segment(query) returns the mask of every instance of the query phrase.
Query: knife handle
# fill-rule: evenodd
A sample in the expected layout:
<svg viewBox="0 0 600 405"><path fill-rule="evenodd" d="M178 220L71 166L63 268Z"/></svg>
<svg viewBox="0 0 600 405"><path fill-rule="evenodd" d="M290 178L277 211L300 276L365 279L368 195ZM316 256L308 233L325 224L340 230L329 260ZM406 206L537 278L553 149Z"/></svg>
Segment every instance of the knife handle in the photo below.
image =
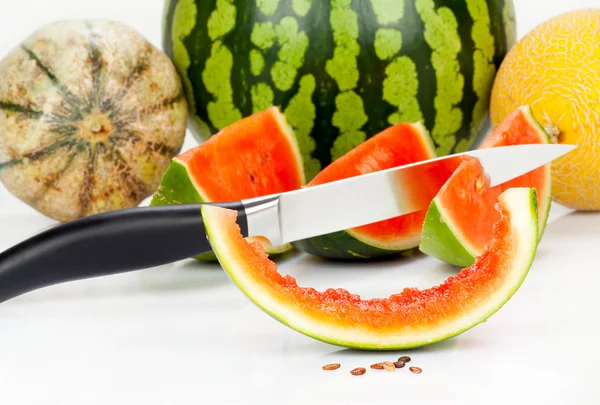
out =
<svg viewBox="0 0 600 405"><path fill-rule="evenodd" d="M36 289L64 282L93 277L115 274L157 266L192 257L212 250L208 241L200 212L201 204L191 204L135 208L108 212L86 217L62 224L38 234L0 253L0 302L7 300ZM246 209L242 201L225 203L205 203L238 210L238 223L245 237L248 232Z"/></svg>

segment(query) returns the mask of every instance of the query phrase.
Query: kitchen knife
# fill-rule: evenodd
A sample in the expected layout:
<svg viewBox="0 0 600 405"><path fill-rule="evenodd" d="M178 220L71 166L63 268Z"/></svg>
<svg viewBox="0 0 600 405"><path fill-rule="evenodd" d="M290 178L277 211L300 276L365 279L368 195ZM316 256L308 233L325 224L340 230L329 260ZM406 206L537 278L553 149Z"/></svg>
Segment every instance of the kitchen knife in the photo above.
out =
<svg viewBox="0 0 600 405"><path fill-rule="evenodd" d="M529 172L571 151L575 145L536 144L498 147L470 151L415 163L284 193L233 202L209 203L238 211L238 222L244 236L264 236L276 245L376 222L427 208L431 201L465 156L477 157L490 179L492 187ZM192 257L211 250L205 232L200 212L200 204L142 207L106 212L65 223L40 233L0 253L0 302L36 289L67 281L119 273L153 267Z"/></svg>

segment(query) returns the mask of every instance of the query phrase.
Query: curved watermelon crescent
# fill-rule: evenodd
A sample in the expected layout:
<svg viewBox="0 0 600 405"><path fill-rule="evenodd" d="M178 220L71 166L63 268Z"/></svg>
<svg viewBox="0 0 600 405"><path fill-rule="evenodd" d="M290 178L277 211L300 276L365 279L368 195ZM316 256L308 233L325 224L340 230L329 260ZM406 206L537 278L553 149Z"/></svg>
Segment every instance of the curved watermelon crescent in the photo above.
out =
<svg viewBox="0 0 600 405"><path fill-rule="evenodd" d="M308 336L324 342L346 347L375 350L410 348L429 344L455 336L479 324L499 310L521 286L535 257L538 235L537 210L537 198L535 190L530 188L513 188L501 194L498 206L503 218L495 228L494 237L474 265L449 278L441 285L425 290L409 288L388 298L365 300L342 289L319 292L311 288L300 288L292 277L279 275L275 264L267 258L260 243L250 244L243 238L235 221L236 212L208 205L202 208L208 238L221 265L238 287L260 308L279 321Z"/></svg>

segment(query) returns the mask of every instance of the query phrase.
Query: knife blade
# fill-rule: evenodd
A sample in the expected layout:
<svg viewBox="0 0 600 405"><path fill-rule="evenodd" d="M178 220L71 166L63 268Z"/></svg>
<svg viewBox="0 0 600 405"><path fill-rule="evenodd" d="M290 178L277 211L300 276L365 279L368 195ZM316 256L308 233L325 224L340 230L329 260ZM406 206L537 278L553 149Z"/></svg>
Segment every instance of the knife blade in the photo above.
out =
<svg viewBox="0 0 600 405"><path fill-rule="evenodd" d="M358 176L333 183L328 183L282 194L270 208L272 215L271 220L248 218L249 235L264 235L273 243L277 245L376 222L428 208L431 201L465 156L478 158L486 175L490 177L490 185L495 186L527 173L571 151L575 146L571 145L545 144L529 144L525 145L506 146L469 151Z"/></svg>
<svg viewBox="0 0 600 405"><path fill-rule="evenodd" d="M109 275L159 266L211 251L200 212L203 204L216 205L237 211L241 233L245 236L265 236L274 245L376 222L426 208L465 155L478 158L492 183L496 185L529 172L573 150L576 145L537 144L499 147L470 151L424 161L283 193L238 201L143 207L101 213L62 224L42 232L0 253L0 302L37 289L64 282Z"/></svg>

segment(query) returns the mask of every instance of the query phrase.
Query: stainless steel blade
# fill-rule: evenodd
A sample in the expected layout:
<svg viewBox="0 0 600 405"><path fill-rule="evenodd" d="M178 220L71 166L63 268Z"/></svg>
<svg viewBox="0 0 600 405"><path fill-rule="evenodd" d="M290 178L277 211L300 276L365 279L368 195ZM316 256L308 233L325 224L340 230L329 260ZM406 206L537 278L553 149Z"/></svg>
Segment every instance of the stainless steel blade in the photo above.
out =
<svg viewBox="0 0 600 405"><path fill-rule="evenodd" d="M497 185L529 172L573 150L576 145L540 144L506 146L469 151L354 177L317 186L313 186L282 194L276 203L279 217L279 228L275 230L276 224L272 224L268 236L272 243L280 244L373 223L427 208L441 187L459 164L461 156L468 155L479 159L493 186Z"/></svg>
<svg viewBox="0 0 600 405"><path fill-rule="evenodd" d="M490 180L490 184L492 187L503 183L526 173L552 161L576 148L576 145L537 144L535 145L521 145L490 148L465 152L461 155L469 155L478 158Z"/></svg>

